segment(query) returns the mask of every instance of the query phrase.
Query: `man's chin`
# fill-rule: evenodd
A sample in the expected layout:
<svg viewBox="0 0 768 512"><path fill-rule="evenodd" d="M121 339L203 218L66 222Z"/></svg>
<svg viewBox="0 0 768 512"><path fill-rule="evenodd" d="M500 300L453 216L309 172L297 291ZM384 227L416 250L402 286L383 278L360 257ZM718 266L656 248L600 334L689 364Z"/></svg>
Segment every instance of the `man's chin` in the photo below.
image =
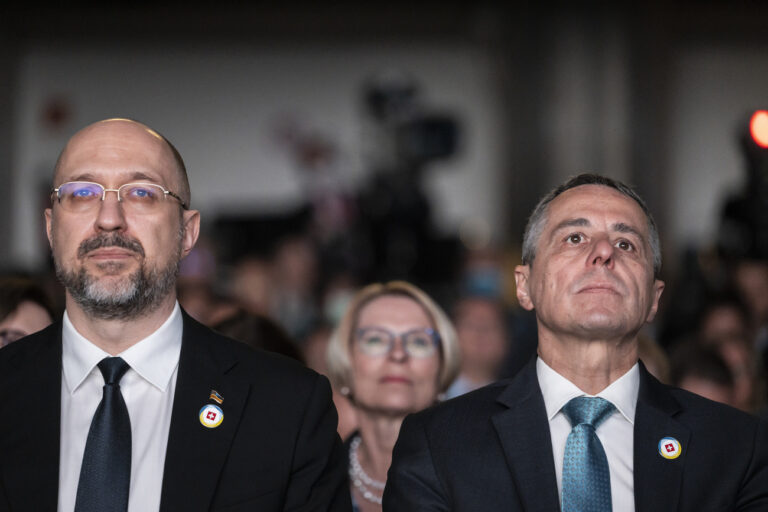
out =
<svg viewBox="0 0 768 512"><path fill-rule="evenodd" d="M123 275L128 275L136 270L134 264L134 260L110 260L108 261L94 263L91 269L87 269L92 279L98 278L92 274L100 275L106 277L118 276Z"/></svg>
<svg viewBox="0 0 768 512"><path fill-rule="evenodd" d="M594 339L605 339L624 336L628 329L624 318L611 310L601 310L591 312L583 315L579 320L579 330L583 333Z"/></svg>
<svg viewBox="0 0 768 512"><path fill-rule="evenodd" d="M111 302L117 304L130 301L135 297L137 290L135 282L130 279L130 276L106 276L91 282L87 287L86 294L89 299Z"/></svg>

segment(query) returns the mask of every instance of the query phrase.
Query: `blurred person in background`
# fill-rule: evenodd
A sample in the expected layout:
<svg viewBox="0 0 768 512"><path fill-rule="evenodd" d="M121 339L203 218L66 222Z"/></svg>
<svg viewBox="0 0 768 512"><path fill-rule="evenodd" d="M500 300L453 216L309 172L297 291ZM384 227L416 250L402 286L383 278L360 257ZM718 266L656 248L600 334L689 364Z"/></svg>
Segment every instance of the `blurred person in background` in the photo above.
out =
<svg viewBox="0 0 768 512"><path fill-rule="evenodd" d="M747 307L751 315L755 349L761 357L763 369L768 371L768 261L754 258L746 258L737 261L732 265L733 281L740 295L741 299Z"/></svg>
<svg viewBox="0 0 768 512"><path fill-rule="evenodd" d="M304 341L301 347L307 366L321 374L328 376L327 354L329 344L333 329L329 324L322 322L313 328ZM341 439L346 439L357 430L357 422L355 409L347 396L343 395L337 385L332 385L333 399L339 417L337 431Z"/></svg>
<svg viewBox="0 0 768 512"><path fill-rule="evenodd" d="M649 373L658 379L661 383L668 384L671 382L671 365L668 355L660 345L651 337L647 334L641 331L638 335L638 357L644 364Z"/></svg>
<svg viewBox="0 0 768 512"><path fill-rule="evenodd" d="M200 240L185 258L180 262L179 273L176 284L177 299L180 305L192 318L209 327L236 313L239 306L231 299L224 294L218 285L217 272L217 265L212 242L203 238L202 245Z"/></svg>
<svg viewBox="0 0 768 512"><path fill-rule="evenodd" d="M317 251L312 241L308 236L297 234L288 237L278 243L271 261L273 284L271 291L271 316L281 324L291 336L297 339L303 339L308 333L316 319L317 315L316 301L314 297L318 271Z"/></svg>
<svg viewBox="0 0 768 512"><path fill-rule="evenodd" d="M266 315L255 314L240 310L213 324L212 329L221 333L231 338L242 342L255 349L277 353L293 359L305 365L304 357L296 344L282 327Z"/></svg>
<svg viewBox="0 0 768 512"><path fill-rule="evenodd" d="M9 276L0 278L0 348L5 346L23 337L38 331L51 324L55 315L52 303L46 292L31 279Z"/></svg>
<svg viewBox="0 0 768 512"><path fill-rule="evenodd" d="M713 346L728 367L733 380L733 406L742 410L754 413L764 406L765 402L764 391L764 378L753 346L742 339L733 338L721 341Z"/></svg>
<svg viewBox="0 0 768 512"><path fill-rule="evenodd" d="M705 345L715 350L729 368L733 381L733 403L736 407L749 412L755 412L765 404L764 373L756 347L751 313L739 296L729 292L724 292L709 299L702 311L698 327L698 339Z"/></svg>
<svg viewBox="0 0 768 512"><path fill-rule="evenodd" d="M751 312L754 322L759 326L765 327L768 323L768 261L757 259L743 259L736 262L733 267L733 275L734 283L741 295L742 299Z"/></svg>
<svg viewBox="0 0 768 512"><path fill-rule="evenodd" d="M703 306L698 322L698 332L702 341L712 342L724 339L737 338L745 340L751 343L754 339L751 311L736 292L723 292L709 298Z"/></svg>
<svg viewBox="0 0 768 512"><path fill-rule="evenodd" d="M452 398L491 383L500 377L499 372L504 362L510 344L503 305L500 301L480 296L467 296L458 301L454 308L453 318L459 342L461 357L461 365L460 374L446 392L446 398Z"/></svg>
<svg viewBox="0 0 768 512"><path fill-rule="evenodd" d="M356 512L380 511L383 492L395 442L405 415L433 405L451 383L459 371L459 349L456 333L448 318L439 306L421 290L406 282L396 281L385 284L372 284L362 289L354 298L330 340L328 352L328 368L331 379L350 399L355 406L359 430L347 442L350 464L349 470L353 507Z"/></svg>
<svg viewBox="0 0 768 512"><path fill-rule="evenodd" d="M274 287L270 262L264 258L253 255L244 255L235 262L229 278L229 295L247 311L256 314L263 314L270 315L272 306L272 291Z"/></svg>
<svg viewBox="0 0 768 512"><path fill-rule="evenodd" d="M734 380L730 370L724 359L715 348L705 346L695 340L685 342L676 348L672 358L672 384L683 389L717 402L736 407Z"/></svg>
<svg viewBox="0 0 768 512"><path fill-rule="evenodd" d="M211 284L206 282L184 280L177 283L177 298L181 307L193 318L206 326L210 327L237 313L239 309L239 305L231 299L217 292Z"/></svg>

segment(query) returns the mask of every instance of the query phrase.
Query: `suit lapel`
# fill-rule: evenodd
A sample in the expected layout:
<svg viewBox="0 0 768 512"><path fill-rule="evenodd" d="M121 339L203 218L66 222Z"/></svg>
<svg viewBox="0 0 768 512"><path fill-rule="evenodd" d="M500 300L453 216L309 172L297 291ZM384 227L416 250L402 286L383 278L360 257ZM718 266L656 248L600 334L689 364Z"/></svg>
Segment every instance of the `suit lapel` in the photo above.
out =
<svg viewBox="0 0 768 512"><path fill-rule="evenodd" d="M502 445L505 457L525 512L552 512L560 509L549 428L543 399L536 376L535 357L511 382L499 396L498 401L509 408L493 416L492 420Z"/></svg>
<svg viewBox="0 0 768 512"><path fill-rule="evenodd" d="M238 363L235 357L215 344L206 342L206 338L211 338L211 332L184 314L183 338L165 463L160 510L169 512L183 510L190 512L209 510L221 471L232 443L249 390L248 384L239 381L228 372ZM202 425L199 416L202 408L209 404L217 406L223 411L223 421L216 428L208 428ZM212 390L216 390L224 399L220 405L209 398Z"/></svg>
<svg viewBox="0 0 768 512"><path fill-rule="evenodd" d="M652 510L661 512L677 510L686 456L686 450L689 445L690 430L672 417L680 410L679 405L664 386L651 376L640 362L641 370L641 377L634 429L634 489L636 510ZM670 460L661 456L659 452L659 441L666 437L672 437L681 444L681 454L678 458Z"/></svg>
<svg viewBox="0 0 768 512"><path fill-rule="evenodd" d="M3 433L2 446L3 458L12 462L3 465L5 473L3 477L8 483L6 487L7 496L12 510L55 510L58 502L61 383L61 322L57 322L38 335L38 340L25 340L20 343L34 343L42 340L35 349L17 355L17 360L12 362L19 368L20 378L13 381L12 388L4 391L10 403L4 405L3 409L14 413L8 424L10 429L0 429Z"/></svg>

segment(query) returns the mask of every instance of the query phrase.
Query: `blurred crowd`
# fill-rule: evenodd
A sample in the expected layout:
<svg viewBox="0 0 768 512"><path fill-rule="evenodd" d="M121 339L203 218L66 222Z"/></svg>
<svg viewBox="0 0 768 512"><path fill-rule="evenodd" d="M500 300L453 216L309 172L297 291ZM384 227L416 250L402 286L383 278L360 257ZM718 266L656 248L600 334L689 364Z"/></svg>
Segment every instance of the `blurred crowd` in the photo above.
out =
<svg viewBox="0 0 768 512"><path fill-rule="evenodd" d="M520 258L518 252L464 247L455 276L443 281L423 280L411 274L410 282L387 280L371 284L367 275L334 266L332 272L323 265L323 242L306 230L281 237L268 253L246 253L228 263L221 262L216 242L204 239L182 263L177 286L179 303L192 317L218 331L255 348L280 353L329 377L333 388L333 399L339 416L338 431L348 453L350 490L354 512L379 512L393 450L403 419L409 414L515 374L537 352L536 316L518 306L514 286L514 268ZM670 282L656 322L640 333L639 356L650 372L663 382L768 418L766 378L768 371L768 260L757 258L726 258L703 252L693 256L689 253L676 281ZM63 313L63 292L51 273L39 275L8 275L0 278L0 343L4 346L46 326Z"/></svg>
<svg viewBox="0 0 768 512"><path fill-rule="evenodd" d="M755 414L768 415L765 377L768 370L768 260L753 258L725 259L703 252L686 255L679 276L668 285L657 322L642 333L640 349L643 362L658 379ZM321 247L310 234L295 233L280 240L269 255L245 255L228 265L218 264L213 242L203 241L182 264L178 287L181 306L199 321L252 346L284 354L322 373L327 374L327 345L355 294L367 284L356 273L336 270L327 276L322 265ZM520 256L499 250L464 250L459 270L451 282L416 283L446 311L456 331L461 359L459 374L441 394L441 398L451 398L517 372L536 351L536 329L534 316L518 307L514 291L513 269ZM0 279L0 336L3 346L43 327L62 314L63 294L53 275L12 274ZM350 405L337 388L337 405L343 418L339 428L343 438L356 428Z"/></svg>

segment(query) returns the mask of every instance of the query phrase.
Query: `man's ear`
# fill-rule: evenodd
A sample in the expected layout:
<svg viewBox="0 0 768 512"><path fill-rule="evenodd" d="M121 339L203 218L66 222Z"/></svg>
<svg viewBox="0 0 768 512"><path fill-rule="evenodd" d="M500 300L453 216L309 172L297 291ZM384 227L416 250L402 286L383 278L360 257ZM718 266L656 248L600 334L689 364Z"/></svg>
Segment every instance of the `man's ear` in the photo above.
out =
<svg viewBox="0 0 768 512"><path fill-rule="evenodd" d="M657 312L660 298L664 289L665 285L663 281L656 279L653 286L653 301L648 315L646 318L646 322L650 323L654 318Z"/></svg>
<svg viewBox="0 0 768 512"><path fill-rule="evenodd" d="M518 265L515 269L516 292L519 303L525 309L529 311L534 310L534 305L530 296L529 284L530 270L530 265Z"/></svg>
<svg viewBox="0 0 768 512"><path fill-rule="evenodd" d="M44 211L46 229L46 233L49 243L49 245L52 249L52 209L47 207Z"/></svg>
<svg viewBox="0 0 768 512"><path fill-rule="evenodd" d="M196 243L199 235L200 225L200 215L198 210L182 210L182 221L184 225L184 229L182 241L182 258L186 256L192 249Z"/></svg>

